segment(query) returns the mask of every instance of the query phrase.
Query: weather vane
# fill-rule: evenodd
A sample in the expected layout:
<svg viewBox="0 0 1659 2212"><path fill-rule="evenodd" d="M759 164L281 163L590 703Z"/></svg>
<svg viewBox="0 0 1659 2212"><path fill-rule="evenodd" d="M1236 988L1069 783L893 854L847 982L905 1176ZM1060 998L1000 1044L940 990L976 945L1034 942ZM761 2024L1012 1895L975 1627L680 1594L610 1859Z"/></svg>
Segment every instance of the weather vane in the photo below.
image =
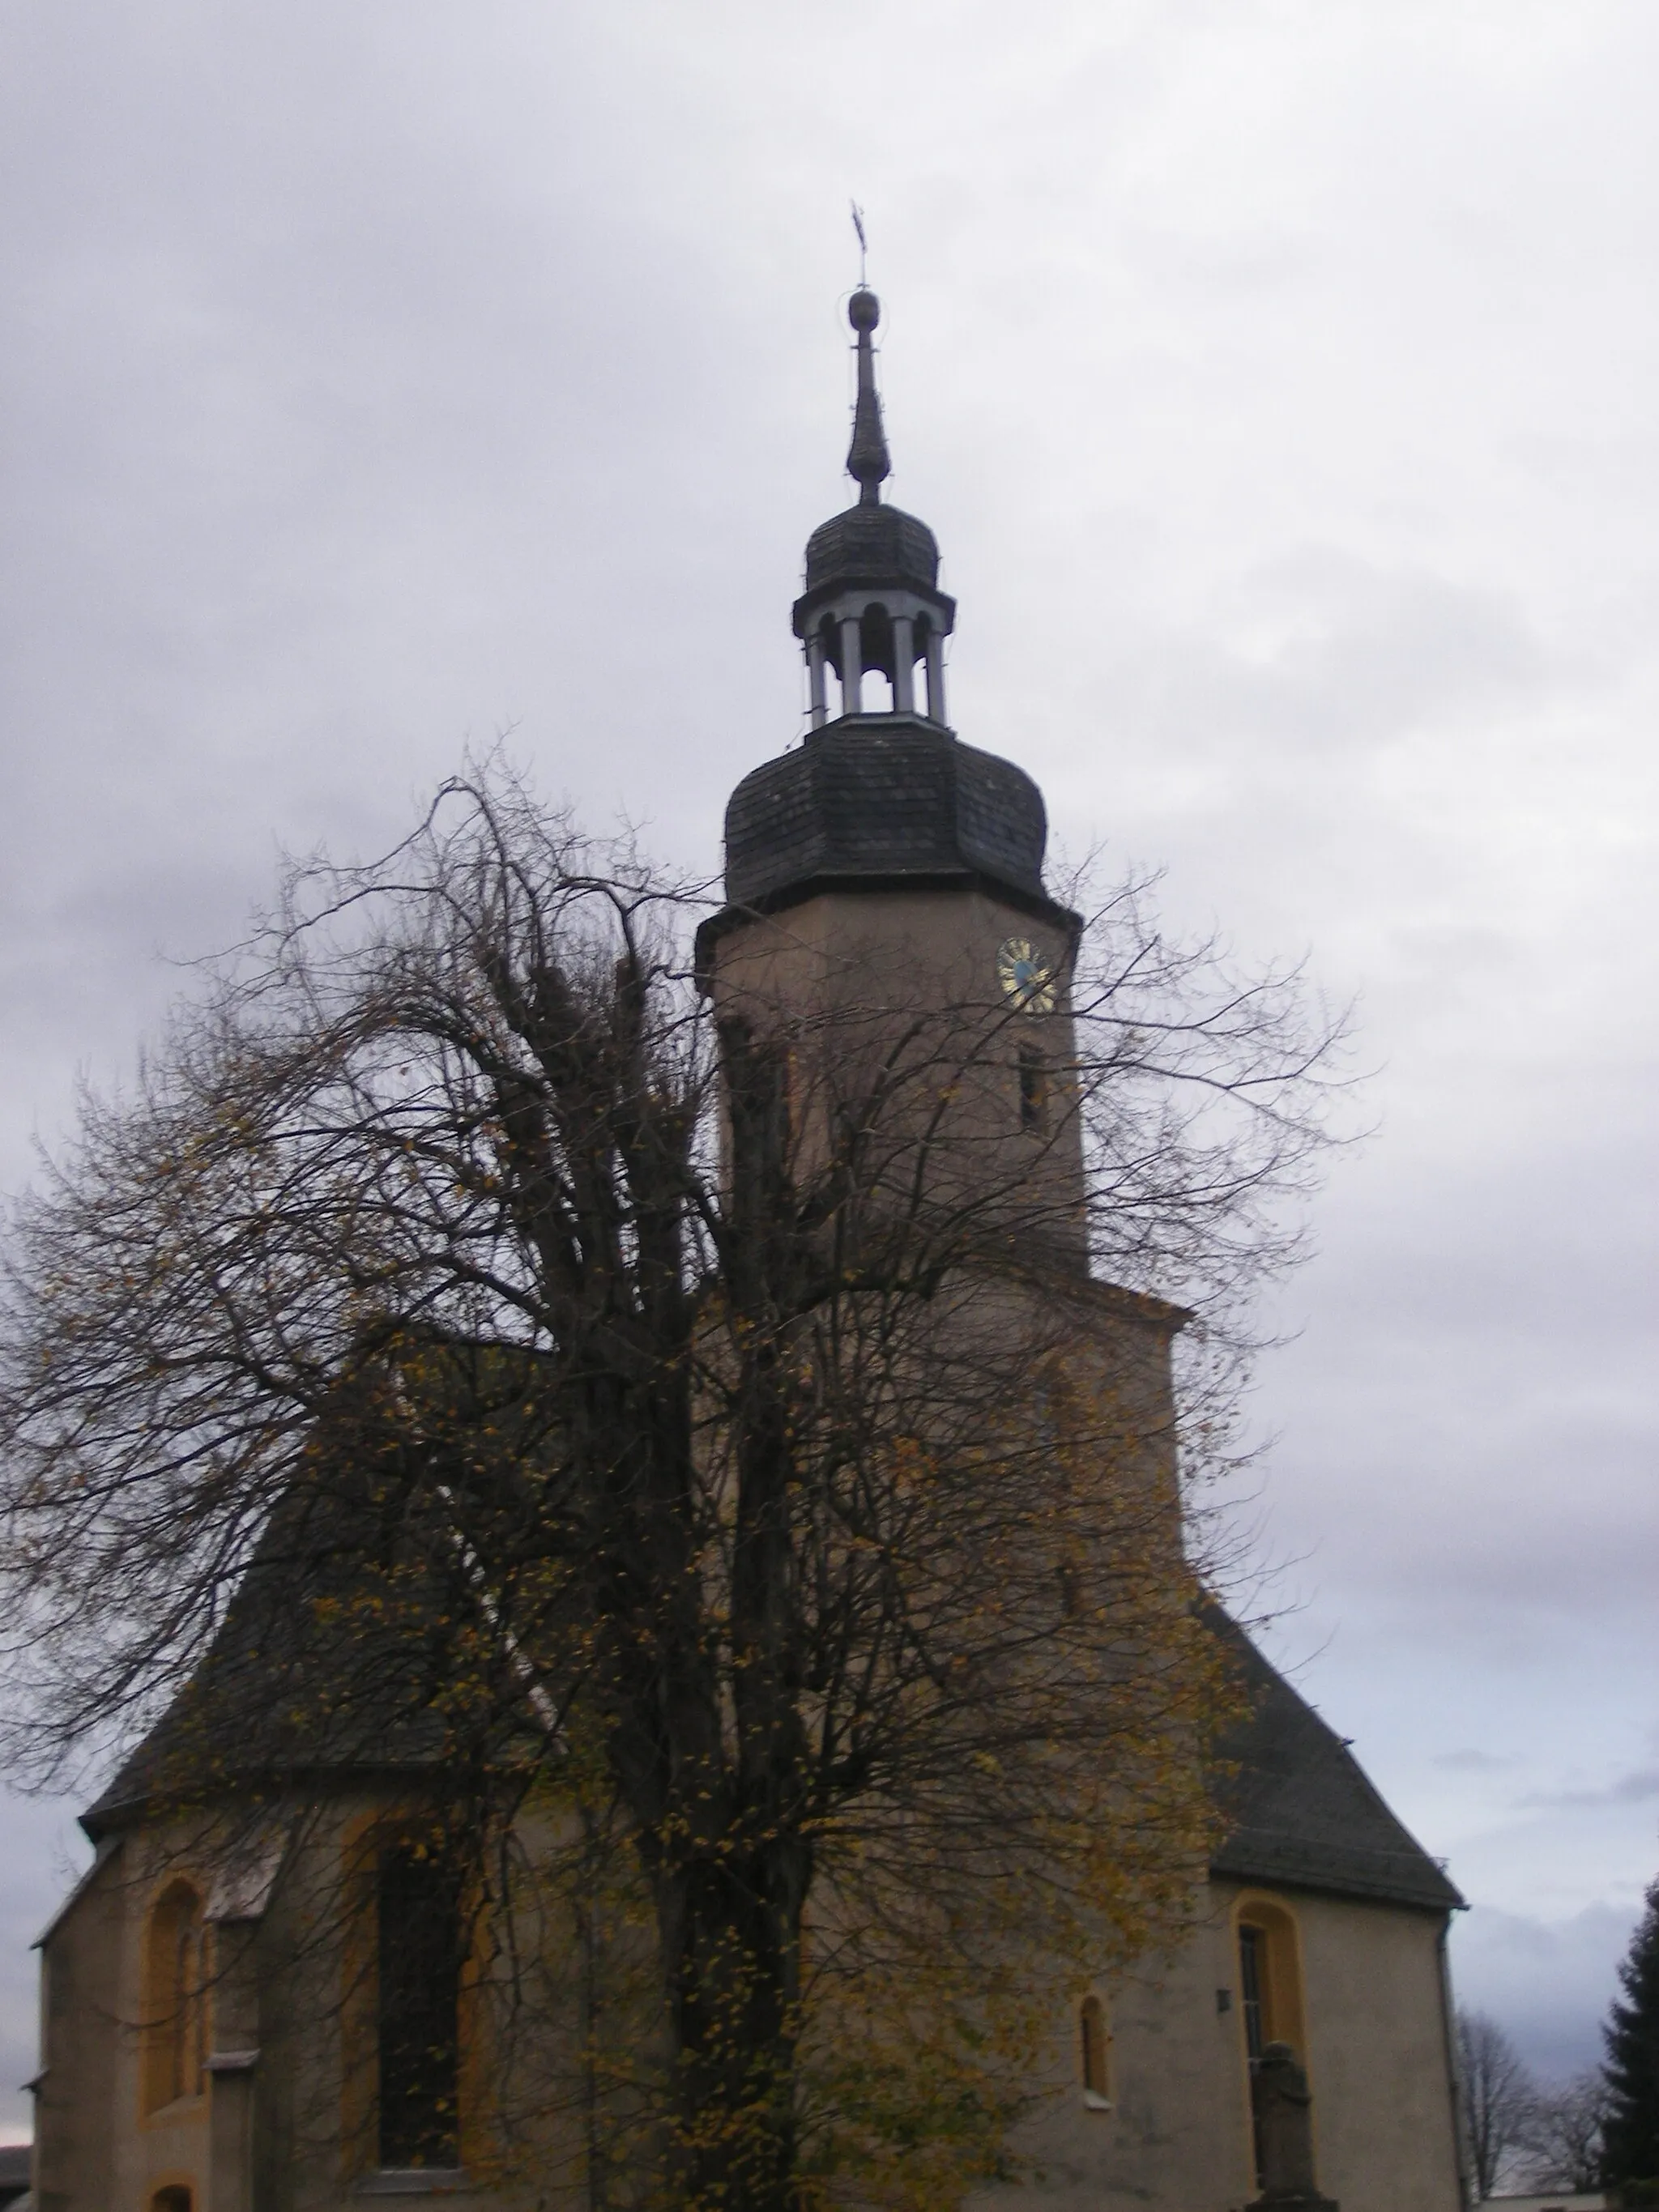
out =
<svg viewBox="0 0 1659 2212"><path fill-rule="evenodd" d="M852 222L859 242L860 265L859 283L861 289L866 287L866 271L867 245L862 208L854 201L850 203Z"/></svg>

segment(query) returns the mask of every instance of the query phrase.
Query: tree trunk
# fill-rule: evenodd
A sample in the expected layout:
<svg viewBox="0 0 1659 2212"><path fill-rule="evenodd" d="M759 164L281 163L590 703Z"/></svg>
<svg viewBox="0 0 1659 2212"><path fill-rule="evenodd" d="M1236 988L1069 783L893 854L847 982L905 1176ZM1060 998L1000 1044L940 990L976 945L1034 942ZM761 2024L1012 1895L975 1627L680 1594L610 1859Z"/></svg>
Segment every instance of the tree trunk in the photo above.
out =
<svg viewBox="0 0 1659 2212"><path fill-rule="evenodd" d="M659 1885L659 1926L669 1985L679 2199L696 2212L788 2212L794 2201L794 2086L801 1915L809 1863L805 1844L774 1840L724 1858L705 1853L666 1875Z"/></svg>

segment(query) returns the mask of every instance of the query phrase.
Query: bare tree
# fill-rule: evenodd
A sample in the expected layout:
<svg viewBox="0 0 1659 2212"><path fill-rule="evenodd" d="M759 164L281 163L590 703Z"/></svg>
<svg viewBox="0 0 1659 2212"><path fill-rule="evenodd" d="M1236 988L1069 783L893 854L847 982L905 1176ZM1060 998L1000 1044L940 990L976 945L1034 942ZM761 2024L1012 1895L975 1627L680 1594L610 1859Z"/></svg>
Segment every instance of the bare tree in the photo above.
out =
<svg viewBox="0 0 1659 2212"><path fill-rule="evenodd" d="M1500 2179L1530 2144L1537 2100L1536 2086L1505 2030L1490 2014L1459 2007L1456 2015L1457 2046L1466 2117L1477 2196L1483 2200L1492 2195Z"/></svg>
<svg viewBox="0 0 1659 2212"><path fill-rule="evenodd" d="M1599 2069L1585 2069L1559 2087L1537 2091L1526 2134L1528 2178L1535 2187L1588 2193L1601 2188L1603 2176L1605 2124L1610 2106L1607 2081Z"/></svg>
<svg viewBox="0 0 1659 2212"><path fill-rule="evenodd" d="M1039 1014L876 970L848 975L823 999L709 1002L687 942L707 900L540 811L509 777L490 771L447 787L411 841L373 867L292 871L279 909L181 1011L126 1099L83 1098L77 1139L20 1207L9 1255L0 1382L11 1666L27 1687L15 1744L40 1769L167 1713L121 1786L175 1808L295 1802L321 1769L356 1760L421 1777L525 1990L523 1893L574 1899L620 1985L647 1926L643 2002L662 2063L604 2071L599 2031L580 2039L592 2160L605 2097L655 2117L667 2185L683 2204L781 2212L810 2179L870 2191L994 2170L1060 1991L1177 1927L1209 1832L1198 1753L1225 1698L1180 1547L1163 1348L1182 1303L1199 1315L1186 1448L1195 1468L1224 1429L1243 1301L1297 1246L1291 1212L1320 1140L1329 1042L1291 975L1239 982L1215 949L1171 946L1132 889L1102 907L1073 975L1053 1096L1011 1146L993 1109L1028 1077L1014 1047Z"/></svg>

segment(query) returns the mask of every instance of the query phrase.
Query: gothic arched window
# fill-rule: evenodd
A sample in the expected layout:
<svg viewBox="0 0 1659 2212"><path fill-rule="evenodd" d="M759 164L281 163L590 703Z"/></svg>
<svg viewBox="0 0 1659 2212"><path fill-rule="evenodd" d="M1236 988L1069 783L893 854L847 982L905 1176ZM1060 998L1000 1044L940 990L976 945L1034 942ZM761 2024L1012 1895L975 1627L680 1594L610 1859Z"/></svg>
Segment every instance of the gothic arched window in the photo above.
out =
<svg viewBox="0 0 1659 2212"><path fill-rule="evenodd" d="M1243 2022L1247 2058L1254 2063L1269 2042L1281 2041L1291 2045L1304 2064L1307 2057L1297 1929L1293 1915L1281 1902L1264 1896L1249 1896L1241 1901L1236 1911Z"/></svg>
<svg viewBox="0 0 1659 2212"><path fill-rule="evenodd" d="M143 1967L143 2046L142 2068L144 2110L152 2112L180 2100L201 2096L204 2087L208 2020L208 1942L201 1898L193 1886L182 1877L170 1882L153 1905L145 1933Z"/></svg>
<svg viewBox="0 0 1659 2212"><path fill-rule="evenodd" d="M1235 1913L1240 1982L1242 2026L1246 2063L1252 2075L1268 2044L1288 2044L1305 2067L1308 2056L1298 1932L1294 1915L1281 1901L1267 1897L1250 1894L1240 1900ZM1257 2177L1260 2181L1261 2163L1252 2100L1252 2131Z"/></svg>

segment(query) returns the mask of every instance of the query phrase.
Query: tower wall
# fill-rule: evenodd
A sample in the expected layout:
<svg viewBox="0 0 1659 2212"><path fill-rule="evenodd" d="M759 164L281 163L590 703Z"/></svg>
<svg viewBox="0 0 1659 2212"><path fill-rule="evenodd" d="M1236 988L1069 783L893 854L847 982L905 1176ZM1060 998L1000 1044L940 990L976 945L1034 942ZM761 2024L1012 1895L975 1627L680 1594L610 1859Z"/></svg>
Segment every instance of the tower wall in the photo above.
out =
<svg viewBox="0 0 1659 2212"><path fill-rule="evenodd" d="M776 1044L787 1057L792 1138L802 1176L823 1163L835 1116L883 1096L872 1121L893 1189L958 1212L964 1237L998 1233L1079 1273L1087 1267L1082 1131L1068 993L1071 938L1057 908L1042 915L983 889L860 889L827 890L774 914L744 919L717 938L710 983L717 1018ZM1015 1002L1000 981L998 961L1010 945L1030 949L1050 981L1047 1011Z"/></svg>

